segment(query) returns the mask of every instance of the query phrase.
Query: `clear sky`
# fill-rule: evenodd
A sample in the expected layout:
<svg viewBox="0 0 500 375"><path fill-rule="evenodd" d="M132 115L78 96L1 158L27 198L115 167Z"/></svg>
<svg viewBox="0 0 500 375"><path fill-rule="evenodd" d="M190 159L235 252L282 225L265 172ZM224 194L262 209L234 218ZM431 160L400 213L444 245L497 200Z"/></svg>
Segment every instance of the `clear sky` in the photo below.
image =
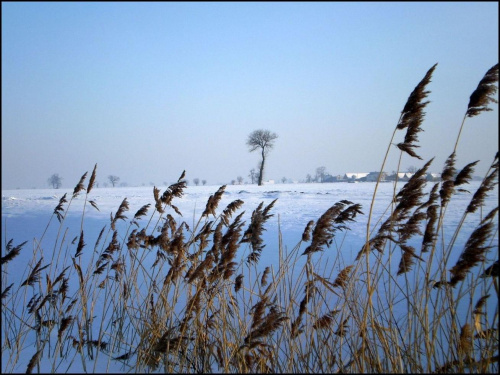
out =
<svg viewBox="0 0 500 375"><path fill-rule="evenodd" d="M279 2L275 3L185 2L2 2L2 189L23 188L48 188L47 179L55 172L63 178L63 187L74 187L83 173L98 164L98 181L102 187L111 173L130 186L173 183L185 169L187 180L205 179L209 185L225 184L242 176L247 182L250 170L258 167L259 153L249 153L245 140L254 129L267 129L279 134L274 148L269 154L264 178L303 180L322 165L331 174L378 171L401 111L411 92L433 65L439 63L427 88L431 91L417 151L423 161L404 155L401 168L420 167L433 156L432 172L441 173L445 160L452 151L469 98L488 69L498 62L498 2ZM479 159L475 174L483 176L498 150L498 104L492 104L493 110L466 121L457 153L457 168ZM386 171L395 170L399 151L393 148ZM405 132L399 132L396 141L401 142Z"/></svg>

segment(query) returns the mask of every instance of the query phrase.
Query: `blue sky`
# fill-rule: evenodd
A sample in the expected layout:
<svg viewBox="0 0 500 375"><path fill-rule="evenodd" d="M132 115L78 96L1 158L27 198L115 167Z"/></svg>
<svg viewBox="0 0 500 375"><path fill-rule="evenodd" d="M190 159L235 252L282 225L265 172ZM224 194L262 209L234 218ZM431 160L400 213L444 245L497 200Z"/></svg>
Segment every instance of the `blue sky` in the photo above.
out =
<svg viewBox="0 0 500 375"><path fill-rule="evenodd" d="M259 153L249 153L245 138L255 129L269 129L280 136L267 160L265 179L303 179L323 165L330 174L378 171L404 103L430 67L439 63L427 88L431 91L417 151L423 161L403 155L401 168L420 167L433 156L432 172L440 172L454 145L469 98L488 69L498 62L498 2L280 2L274 3L172 2L2 2L2 188L48 188L47 179L55 172L63 178L63 187L74 187L82 174L98 164L98 181L102 186L111 173L130 186L173 183L185 169L187 180L204 179L210 184L229 183L240 175L247 181L250 169L258 167ZM457 153L457 168L480 159L475 175L484 175L498 149L498 107L493 103L492 111L466 121ZM399 152L393 147L385 171L396 170ZM405 133L398 133L396 142L401 141Z"/></svg>

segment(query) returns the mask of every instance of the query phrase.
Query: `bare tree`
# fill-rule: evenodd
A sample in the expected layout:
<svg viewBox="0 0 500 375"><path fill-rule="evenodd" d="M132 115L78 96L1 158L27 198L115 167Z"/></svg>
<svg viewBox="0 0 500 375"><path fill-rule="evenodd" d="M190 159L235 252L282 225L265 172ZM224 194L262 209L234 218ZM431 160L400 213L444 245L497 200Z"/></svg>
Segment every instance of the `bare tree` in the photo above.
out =
<svg viewBox="0 0 500 375"><path fill-rule="evenodd" d="M326 168L323 166L316 168L316 178L315 178L317 182L324 182L324 180L326 172Z"/></svg>
<svg viewBox="0 0 500 375"><path fill-rule="evenodd" d="M253 167L250 171L250 173L248 177L250 177L251 181L251 184L255 184L256 183L258 179L257 178L257 173Z"/></svg>
<svg viewBox="0 0 500 375"><path fill-rule="evenodd" d="M58 189L61 187L62 183L62 178L56 173L57 174L53 174L48 180L49 186L50 184L53 188Z"/></svg>
<svg viewBox="0 0 500 375"><path fill-rule="evenodd" d="M194 178L193 181L196 186L198 186L200 181L199 178Z"/></svg>
<svg viewBox="0 0 500 375"><path fill-rule="evenodd" d="M244 179L243 178L242 176L238 176L237 179L238 184L240 185L242 184Z"/></svg>
<svg viewBox="0 0 500 375"><path fill-rule="evenodd" d="M261 186L262 185L265 162L266 157L270 149L272 149L274 145L274 141L278 138L278 135L267 130L258 129L254 131L249 135L246 143L249 147L249 151L252 152L260 148L261 154L262 159L260 165L260 169L258 179L258 185Z"/></svg>
<svg viewBox="0 0 500 375"><path fill-rule="evenodd" d="M282 177L281 182L282 180L283 185L284 184L287 182L287 178L286 177Z"/></svg>
<svg viewBox="0 0 500 375"><path fill-rule="evenodd" d="M113 175L109 175L108 178L111 183L114 188L116 184L120 179L118 176ZM145 185L144 183L143 185Z"/></svg>
<svg viewBox="0 0 500 375"><path fill-rule="evenodd" d="M407 172L411 173L415 173L418 169L418 168L412 165L407 168Z"/></svg>
<svg viewBox="0 0 500 375"><path fill-rule="evenodd" d="M205 185L207 181L205 179L203 180L202 181L202 185Z"/></svg>
<svg viewBox="0 0 500 375"><path fill-rule="evenodd" d="M309 174L307 174L306 178L306 182L309 183L313 182L311 181L313 180L311 175Z"/></svg>

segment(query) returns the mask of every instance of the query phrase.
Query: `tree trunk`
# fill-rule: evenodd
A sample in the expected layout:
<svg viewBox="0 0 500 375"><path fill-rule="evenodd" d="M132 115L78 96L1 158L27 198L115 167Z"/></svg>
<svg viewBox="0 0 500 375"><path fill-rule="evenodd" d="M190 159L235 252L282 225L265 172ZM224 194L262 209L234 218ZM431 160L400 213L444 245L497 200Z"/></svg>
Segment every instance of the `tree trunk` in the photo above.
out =
<svg viewBox="0 0 500 375"><path fill-rule="evenodd" d="M262 162L260 166L260 170L258 184L260 187L263 183L263 175L265 160L265 153L263 149L262 152Z"/></svg>

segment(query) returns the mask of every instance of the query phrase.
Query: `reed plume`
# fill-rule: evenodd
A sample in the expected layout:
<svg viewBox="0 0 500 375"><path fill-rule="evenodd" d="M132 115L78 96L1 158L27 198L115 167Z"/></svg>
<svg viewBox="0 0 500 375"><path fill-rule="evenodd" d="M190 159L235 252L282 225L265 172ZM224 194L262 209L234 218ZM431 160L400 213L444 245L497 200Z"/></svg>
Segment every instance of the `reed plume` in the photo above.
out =
<svg viewBox="0 0 500 375"><path fill-rule="evenodd" d="M12 283L1 292L1 297L0 299L2 300L7 297L10 290L14 284L15 283Z"/></svg>
<svg viewBox="0 0 500 375"><path fill-rule="evenodd" d="M243 274L241 274L236 277L235 282L234 289L236 293L241 289L243 282L243 278L244 278Z"/></svg>
<svg viewBox="0 0 500 375"><path fill-rule="evenodd" d="M492 221L485 222L483 221L473 232L466 243L465 248L456 264L450 270L451 274L453 275L449 283L450 285L454 286L465 278L467 272L478 263L485 260L484 253L492 247L484 244L491 238L491 233L494 227Z"/></svg>
<svg viewBox="0 0 500 375"><path fill-rule="evenodd" d="M415 249L411 246L409 246L404 244L400 244L400 246L403 252L403 255L399 264L397 275L399 275L410 271L412 266L415 264L415 259L417 259L423 261L423 259L417 255L415 253Z"/></svg>
<svg viewBox="0 0 500 375"><path fill-rule="evenodd" d="M125 211L128 211L129 207L129 205L127 199L128 198L124 198L117 211L114 217L111 214L111 228L114 232L116 230L115 225L118 219L126 221L125 220L128 218L124 214Z"/></svg>
<svg viewBox="0 0 500 375"><path fill-rule="evenodd" d="M41 263L43 259L42 257L37 263L26 280L20 286L24 286L28 285L33 286L36 281L37 283L40 279L40 272L50 266L50 263L42 267L41 268Z"/></svg>
<svg viewBox="0 0 500 375"><path fill-rule="evenodd" d="M473 314L483 314L482 308L483 308L486 303L487 299L491 296L488 294L486 295L481 297L476 304L474 310L473 309Z"/></svg>
<svg viewBox="0 0 500 375"><path fill-rule="evenodd" d="M266 267L261 278L261 287L263 287L267 285L267 278L270 271L270 267Z"/></svg>
<svg viewBox="0 0 500 375"><path fill-rule="evenodd" d="M311 244L305 250L302 255L313 253L318 251L322 251L322 247L325 246L329 247L334 236L337 230L348 229L345 223L353 221L357 214L362 213L360 209L362 207L358 204L354 204L347 200L343 200L336 203L325 212L318 220L313 231ZM347 205L348 207L344 209Z"/></svg>
<svg viewBox="0 0 500 375"><path fill-rule="evenodd" d="M0 265L6 264L7 263L11 261L16 257L18 256L22 248L27 242L26 240L22 243L12 248L12 241L14 240L10 239L8 243L6 248L7 252L8 253L4 256L0 258Z"/></svg>
<svg viewBox="0 0 500 375"><path fill-rule="evenodd" d="M474 171L474 167L479 161L480 160L473 162L468 164L459 172L455 178L454 182L454 186L458 186L464 184L468 184L472 177Z"/></svg>
<svg viewBox="0 0 500 375"><path fill-rule="evenodd" d="M339 275L337 277L334 281L333 283L333 287L336 287L345 288L349 280L349 276L353 267L355 267L353 265L349 265L340 271Z"/></svg>
<svg viewBox="0 0 500 375"><path fill-rule="evenodd" d="M339 310L330 310L329 312L316 320L312 327L317 330L318 329L325 329L331 326L334 322L334 317L337 313L338 315Z"/></svg>
<svg viewBox="0 0 500 375"><path fill-rule="evenodd" d="M480 276L481 278L492 277L497 277L500 275L499 268L499 262L497 259L494 263L487 268L485 270Z"/></svg>
<svg viewBox="0 0 500 375"><path fill-rule="evenodd" d="M274 215L269 213L270 210L274 205L277 200L276 198L267 206L263 210L263 202L261 202L257 208L253 211L250 224L246 231L244 233L240 242L243 243L247 243L247 242L251 244L252 252L248 255L247 260L247 264L257 263L260 257L260 255L264 247L262 237L262 233L265 229L264 230L264 225L268 219Z"/></svg>
<svg viewBox="0 0 500 375"><path fill-rule="evenodd" d="M32 357L29 362L27 367L26 374L31 374L35 366L36 366L40 359L43 351L43 347L42 349L39 349Z"/></svg>
<svg viewBox="0 0 500 375"><path fill-rule="evenodd" d="M425 114L424 109L430 101L423 102L430 92L431 91L426 91L426 86L430 83L432 75L438 63L431 67L423 78L410 95L404 107L397 125L397 129L408 129L403 142L396 145L402 151L407 153L411 156L419 159L423 159L413 151L413 148L420 147L414 143L418 140L417 134L422 130L420 126L423 121Z"/></svg>
<svg viewBox="0 0 500 375"><path fill-rule="evenodd" d="M310 235L313 224L314 226L314 221L312 220L310 220L307 224L302 235L302 241L304 242L308 242L310 239Z"/></svg>
<svg viewBox="0 0 500 375"><path fill-rule="evenodd" d="M466 114L467 117L473 117L479 114L484 111L490 111L493 110L487 106L491 103L497 103L497 100L492 96L497 92L497 88L494 84L498 82L498 63L488 70L484 77L480 81L475 91L471 94Z"/></svg>
<svg viewBox="0 0 500 375"><path fill-rule="evenodd" d="M66 197L67 193L65 193L60 199L58 204L54 210L54 212L60 223L63 217L62 214L63 211L64 213L63 204L67 202Z"/></svg>
<svg viewBox="0 0 500 375"><path fill-rule="evenodd" d="M84 246L86 245L84 241L84 233L82 229L79 239L79 241L77 247L76 253L75 254L75 258L79 256L80 256Z"/></svg>
<svg viewBox="0 0 500 375"><path fill-rule="evenodd" d="M442 182L440 192L441 202L441 206L444 207L449 201L454 192L454 180L456 171L455 164L455 160L456 156L455 151L446 159L445 166L441 175Z"/></svg>
<svg viewBox="0 0 500 375"><path fill-rule="evenodd" d="M478 208L482 206L487 195L488 191L491 191L497 183L496 179L498 171L498 157L496 157L496 162L492 167L493 169L489 175L482 181L480 186L476 192L474 193L473 197L466 210L467 213L471 213L475 212Z"/></svg>
<svg viewBox="0 0 500 375"><path fill-rule="evenodd" d="M206 207L204 211L201 216L207 216L211 214L215 217L216 215L215 211L221 199L223 194L226 187L226 185L223 185L217 190L215 194L210 196L207 202Z"/></svg>
<svg viewBox="0 0 500 375"><path fill-rule="evenodd" d="M244 203L242 200L238 199L229 204L223 211L221 217L222 222L227 226L229 225L229 220L234 212L240 208L243 204Z"/></svg>
<svg viewBox="0 0 500 375"><path fill-rule="evenodd" d="M147 203L149 204L144 205L138 210L134 216L134 223L138 226L138 225L135 221L135 220L140 218L141 217L146 215L149 208L151 204Z"/></svg>
<svg viewBox="0 0 500 375"><path fill-rule="evenodd" d="M185 172L184 170L177 182L169 186L162 195L160 199L161 202L173 208L178 211L176 207L172 205L173 198L178 197L176 198L180 198L183 196L183 192L187 185L186 181L182 179L185 177Z"/></svg>
<svg viewBox="0 0 500 375"><path fill-rule="evenodd" d="M95 183L96 174L97 164L97 162L94 167L93 171L89 180L89 182L87 188L87 194L89 194L93 187Z"/></svg>
<svg viewBox="0 0 500 375"><path fill-rule="evenodd" d="M85 190L83 183L88 173L89 172L85 172L80 179L79 183L75 186L73 193L73 198L75 198L78 194L80 191Z"/></svg>

